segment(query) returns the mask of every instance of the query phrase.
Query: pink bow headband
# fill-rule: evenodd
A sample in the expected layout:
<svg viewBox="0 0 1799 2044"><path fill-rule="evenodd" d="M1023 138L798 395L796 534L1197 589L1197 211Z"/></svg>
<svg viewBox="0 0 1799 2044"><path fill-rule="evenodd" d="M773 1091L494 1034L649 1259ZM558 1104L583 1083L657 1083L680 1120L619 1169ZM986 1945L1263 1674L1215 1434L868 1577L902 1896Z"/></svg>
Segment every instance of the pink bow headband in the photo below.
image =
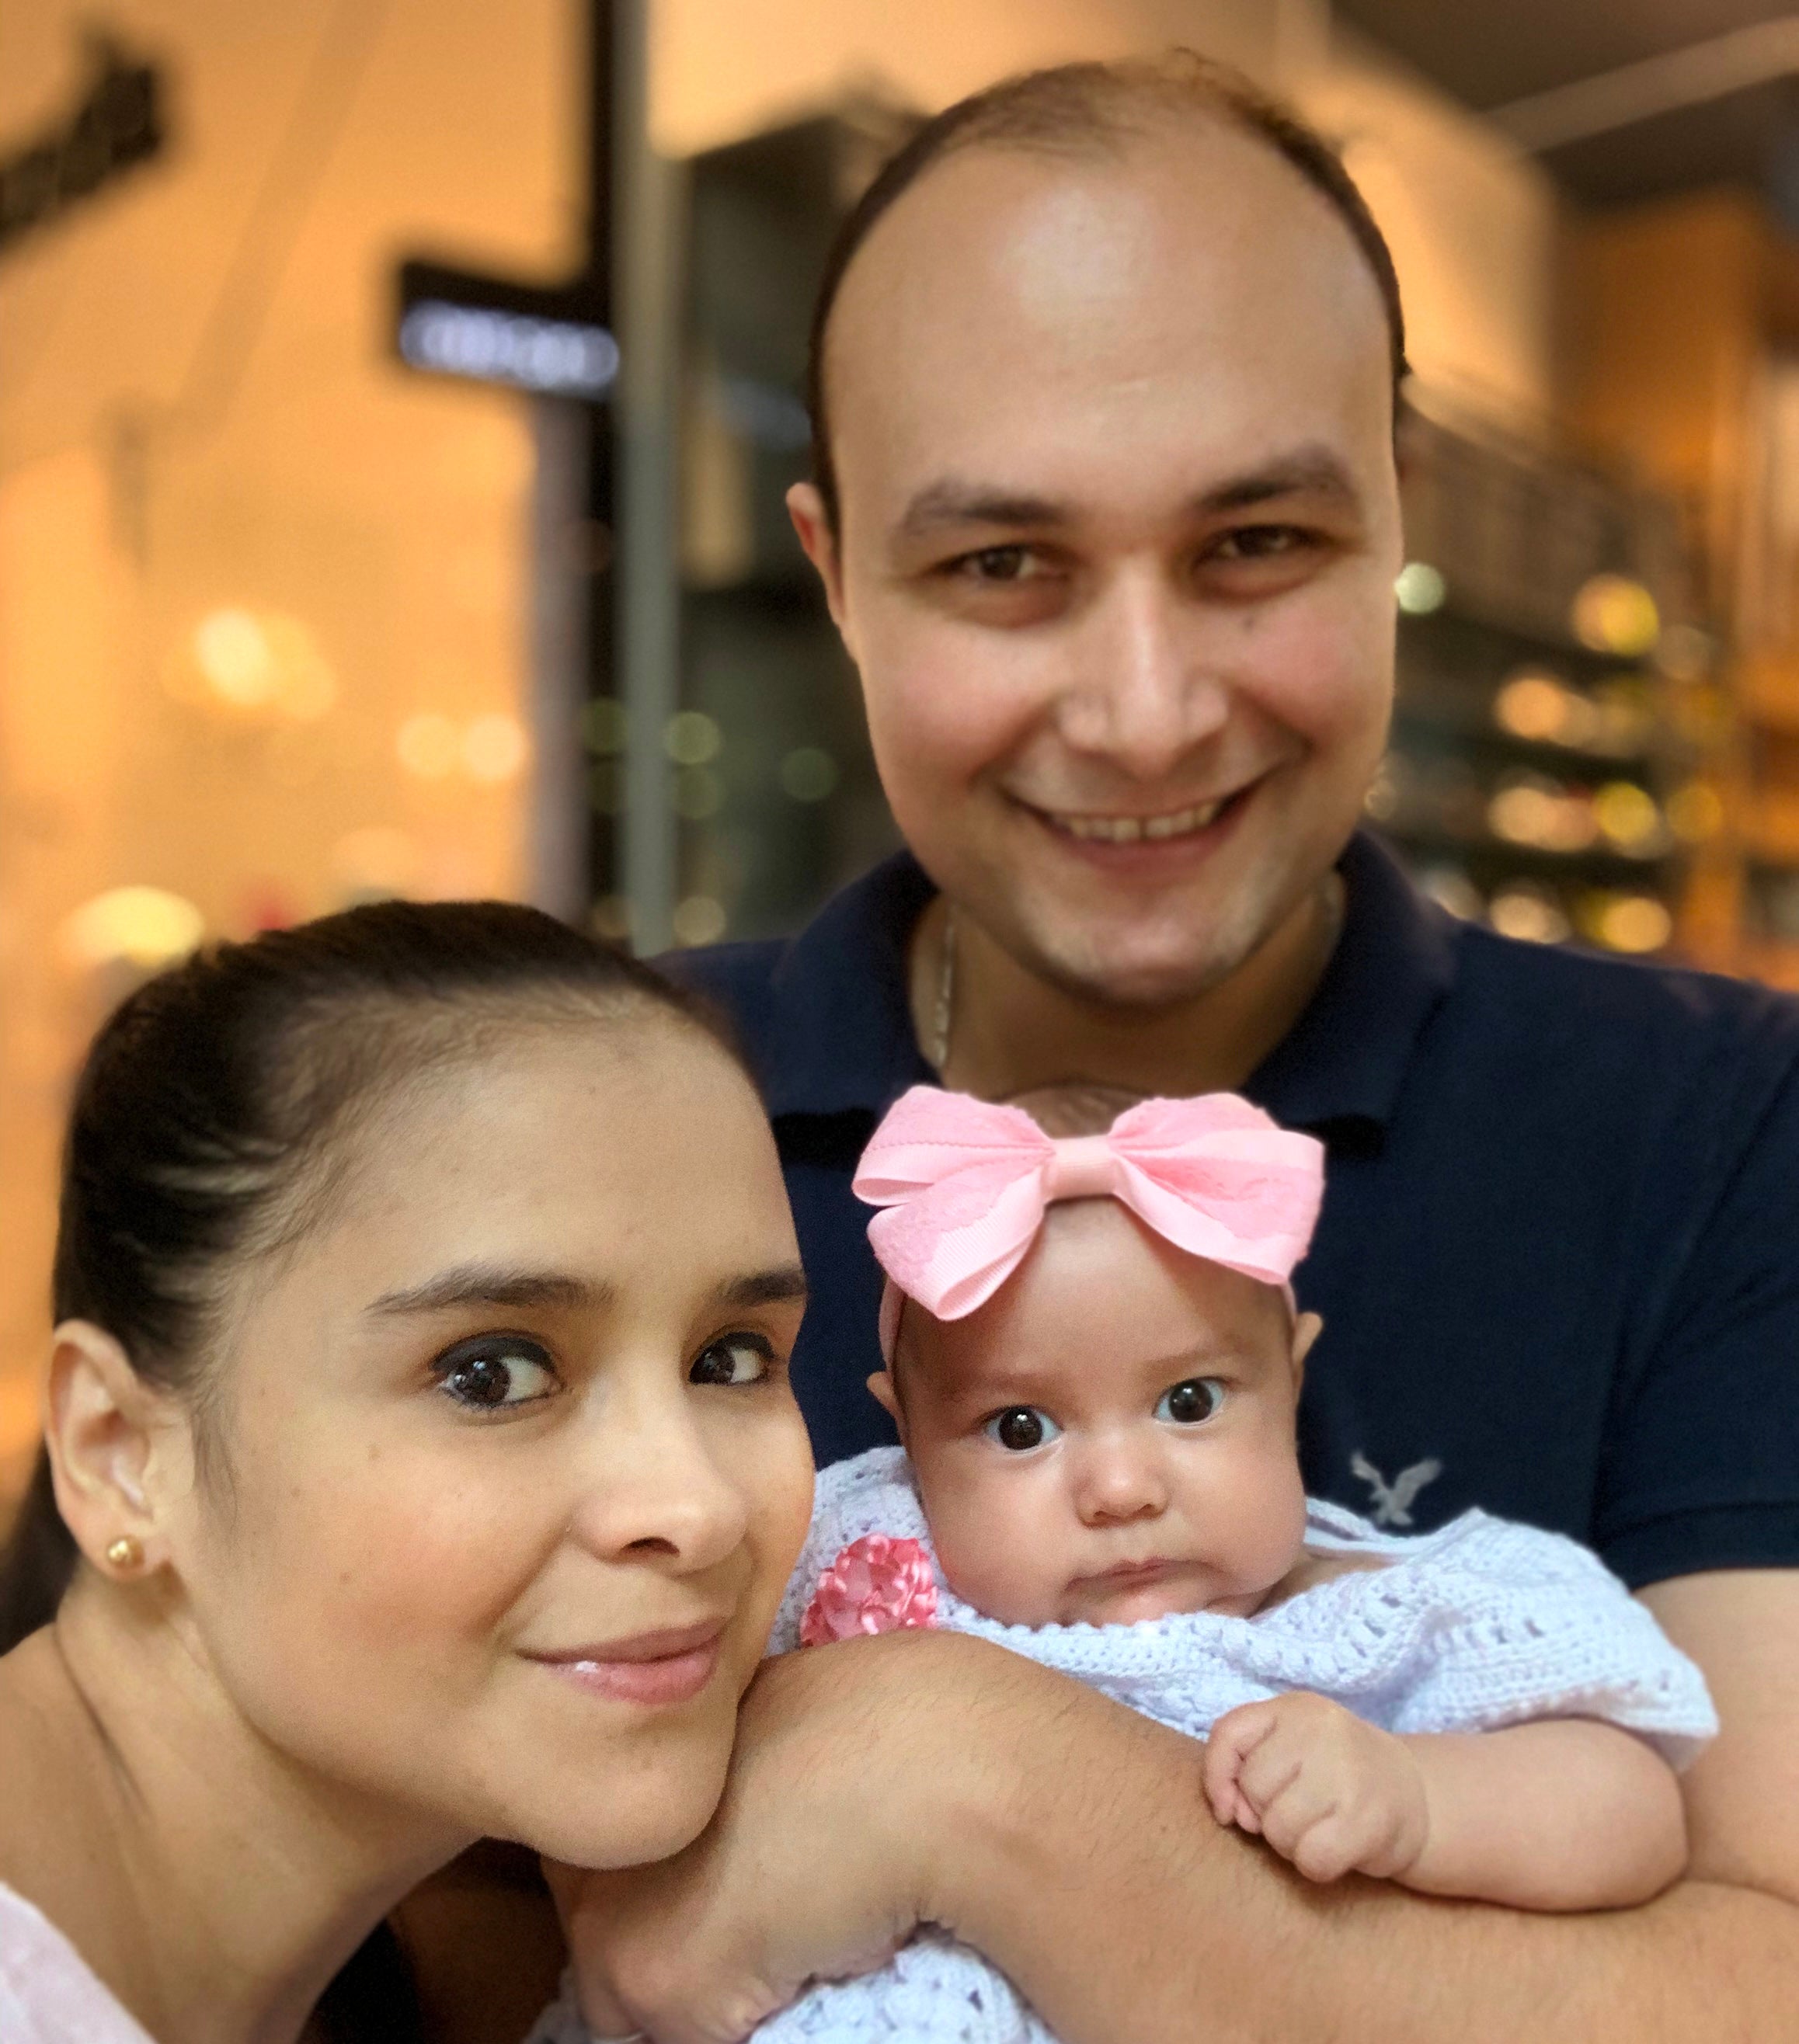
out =
<svg viewBox="0 0 1799 2044"><path fill-rule="evenodd" d="M1122 1113L1105 1135L1051 1139L1024 1111L921 1085L910 1089L890 1110L865 1149L852 1185L859 1198L883 1208L869 1224L869 1239L889 1281L881 1307L882 1352L891 1362L902 1296L913 1298L940 1320L961 1319L990 1298L1023 1260L1051 1202L1110 1195L1174 1246L1269 1284L1284 1285L1309 1247L1322 1197L1324 1147L1313 1137L1283 1130L1249 1102L1232 1093L1144 1101Z"/></svg>

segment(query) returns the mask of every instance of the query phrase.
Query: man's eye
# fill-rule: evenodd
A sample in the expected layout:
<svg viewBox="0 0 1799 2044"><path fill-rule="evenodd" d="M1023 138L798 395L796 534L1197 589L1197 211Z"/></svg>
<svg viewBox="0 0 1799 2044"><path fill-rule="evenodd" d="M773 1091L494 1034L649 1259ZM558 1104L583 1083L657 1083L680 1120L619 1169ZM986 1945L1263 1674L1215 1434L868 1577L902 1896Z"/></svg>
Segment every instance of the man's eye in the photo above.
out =
<svg viewBox="0 0 1799 2044"><path fill-rule="evenodd" d="M1017 1405L995 1413L984 1423L984 1432L998 1445L1011 1452L1027 1452L1058 1436L1062 1431L1052 1418L1037 1408Z"/></svg>
<svg viewBox="0 0 1799 2044"><path fill-rule="evenodd" d="M1211 1418L1221 1407L1224 1397L1224 1387L1217 1379L1198 1378L1183 1381L1165 1392L1155 1407L1155 1416L1159 1420L1184 1425L1195 1424Z"/></svg>
<svg viewBox="0 0 1799 2044"><path fill-rule="evenodd" d="M1224 535L1211 550L1211 558L1227 561L1252 561L1276 558L1297 551L1305 544L1308 536L1299 528L1285 525L1265 525L1239 528Z"/></svg>
<svg viewBox="0 0 1799 2044"><path fill-rule="evenodd" d="M547 1352L536 1343L511 1337L486 1337L477 1342L459 1344L439 1359L434 1367L440 1389L455 1402L471 1409L490 1410L521 1405L548 1397L559 1387L556 1373Z"/></svg>
<svg viewBox="0 0 1799 2044"><path fill-rule="evenodd" d="M1035 557L1029 548L1015 544L982 549L963 557L955 565L976 581L1001 583L1017 582L1030 577L1036 565Z"/></svg>
<svg viewBox="0 0 1799 2044"><path fill-rule="evenodd" d="M737 1334L718 1339L701 1351L689 1370L689 1381L698 1385L737 1386L760 1382L770 1374L775 1358L771 1345L760 1335Z"/></svg>

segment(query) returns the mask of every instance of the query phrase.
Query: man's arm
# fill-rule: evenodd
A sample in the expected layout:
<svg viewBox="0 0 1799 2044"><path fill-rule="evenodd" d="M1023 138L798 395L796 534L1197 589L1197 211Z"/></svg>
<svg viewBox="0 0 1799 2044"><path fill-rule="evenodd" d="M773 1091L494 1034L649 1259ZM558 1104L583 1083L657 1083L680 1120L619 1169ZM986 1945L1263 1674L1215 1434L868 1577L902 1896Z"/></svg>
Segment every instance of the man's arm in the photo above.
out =
<svg viewBox="0 0 1799 2044"><path fill-rule="evenodd" d="M1220 2039L1294 2040L1294 2044L1436 2044L1450 2034L1468 2044L1532 2035L1540 2044L1772 2044L1789 2034L1799 2001L1799 1572L1730 1572L1660 1585L1645 1597L1675 1642L1697 1660L1712 1683L1726 1730L1685 1781L1693 1856L1688 1879L1641 1910L1570 1918L1516 1915L1481 1905L1436 1903L1359 1879L1327 1891L1308 1888L1267 1855L1224 1855L1220 1835L1162 1835L1181 1871L1172 1881L1159 1875L1153 1856L1108 1856L1084 1897L1091 1967L1058 1960L1055 1938L1073 1937L1074 1915L1029 1923L1011 1916L1021 1884L1002 1881L984 1906L974 1883L955 1927L1017 1977L1059 2033L1076 2044L1116 2038L1126 2009L1132 2040L1191 2036L1197 2012ZM1104 1791L1121 1836L1133 1816L1145 1820L1154 1767L1147 1753ZM1040 1838L1038 1881L1074 1839ZM1021 1827L1055 1823L1047 1805L1017 1813Z"/></svg>
<svg viewBox="0 0 1799 2044"><path fill-rule="evenodd" d="M922 1920L942 1921L1015 1978L1066 2044L1189 2044L1196 2034L1228 2044L1786 2044L1799 2002L1799 1572L1736 1572L1681 1578L1646 1593L1663 1627L1708 1673L1726 1729L1685 1782L1693 1859L1688 1879L1638 1911L1559 1918L1429 1899L1359 1877L1320 1888L1208 1813L1197 1743L1016 1656L955 1635L908 1634L789 1656L752 1690L740 1758L720 1816L696 1848L663 1867L592 1884L572 1914L577 1958L661 2044L728 2044L814 1974L861 1970Z"/></svg>

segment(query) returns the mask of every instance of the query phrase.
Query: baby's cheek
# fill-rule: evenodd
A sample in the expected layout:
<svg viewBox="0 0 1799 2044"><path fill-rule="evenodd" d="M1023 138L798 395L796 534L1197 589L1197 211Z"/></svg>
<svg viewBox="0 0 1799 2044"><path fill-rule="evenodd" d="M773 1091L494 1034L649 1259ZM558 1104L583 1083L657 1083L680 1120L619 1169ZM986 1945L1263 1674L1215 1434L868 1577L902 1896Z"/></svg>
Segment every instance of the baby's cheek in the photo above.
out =
<svg viewBox="0 0 1799 2044"><path fill-rule="evenodd" d="M935 1495L921 1477L921 1486L938 1561L950 1588L963 1600L1000 1623L1036 1625L1054 1620L1067 1573L1058 1566L1061 1550L1026 1484L1014 1481L967 1482L937 1486Z"/></svg>

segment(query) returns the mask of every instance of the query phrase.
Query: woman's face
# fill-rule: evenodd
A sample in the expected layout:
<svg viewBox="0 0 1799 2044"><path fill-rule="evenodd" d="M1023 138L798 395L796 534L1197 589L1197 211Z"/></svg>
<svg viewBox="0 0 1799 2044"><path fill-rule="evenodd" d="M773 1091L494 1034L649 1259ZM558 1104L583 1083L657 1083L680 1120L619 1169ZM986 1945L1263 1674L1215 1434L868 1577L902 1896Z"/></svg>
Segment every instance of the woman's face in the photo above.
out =
<svg viewBox="0 0 1799 2044"><path fill-rule="evenodd" d="M313 1780L452 1835L509 1837L574 1864L616 1866L667 1856L703 1827L722 1788L740 1696L755 1667L810 1512L812 1459L785 1370L802 1309L803 1278L771 1135L748 1082L704 1037L652 1012L603 1024L524 1027L492 1054L440 1070L366 1117L328 1217L287 1258L248 1280L222 1356L215 1428L221 1463L180 1507L169 1539L188 1642L255 1730Z"/></svg>

